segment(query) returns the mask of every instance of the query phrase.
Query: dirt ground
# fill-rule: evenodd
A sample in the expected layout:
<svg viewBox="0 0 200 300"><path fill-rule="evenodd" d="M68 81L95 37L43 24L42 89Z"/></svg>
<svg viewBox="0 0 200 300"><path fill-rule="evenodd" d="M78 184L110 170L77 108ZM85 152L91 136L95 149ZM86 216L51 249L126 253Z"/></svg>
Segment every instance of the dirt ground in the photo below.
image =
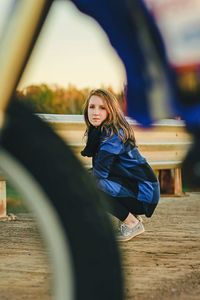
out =
<svg viewBox="0 0 200 300"><path fill-rule="evenodd" d="M171 300L195 300L200 299L200 199L200 193L191 193L183 197L169 198L162 198L160 203L154 215L151 219L144 218L145 233L128 242L120 244L125 281L126 299L145 300ZM38 232L37 226L31 214L19 214L17 221L0 222L0 300L5 300L9 299L16 300L38 300L36 299L48 300L52 299L51 282L51 269L48 261L47 250Z"/></svg>

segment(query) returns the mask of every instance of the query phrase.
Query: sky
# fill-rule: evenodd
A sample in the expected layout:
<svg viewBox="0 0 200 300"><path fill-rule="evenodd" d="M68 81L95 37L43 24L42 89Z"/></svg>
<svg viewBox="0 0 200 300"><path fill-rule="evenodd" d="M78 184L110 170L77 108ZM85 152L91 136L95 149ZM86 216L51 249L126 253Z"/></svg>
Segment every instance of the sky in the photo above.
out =
<svg viewBox="0 0 200 300"><path fill-rule="evenodd" d="M107 87L112 86L115 91L120 91L123 87L126 81L126 77L123 64L113 48L112 48L106 35L99 25L90 17L83 14L69 1L55 1L50 11L48 18L37 42L21 81L18 88L22 89L28 85L45 83L50 84L55 84L59 86L66 87L70 84L77 86L79 88L97 88L101 86Z"/></svg>

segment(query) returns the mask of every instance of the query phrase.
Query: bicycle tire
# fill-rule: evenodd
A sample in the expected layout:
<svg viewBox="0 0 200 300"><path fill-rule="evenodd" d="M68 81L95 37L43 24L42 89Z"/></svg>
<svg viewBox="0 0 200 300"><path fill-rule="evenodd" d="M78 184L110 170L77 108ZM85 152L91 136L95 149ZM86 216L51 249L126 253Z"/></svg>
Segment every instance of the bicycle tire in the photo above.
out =
<svg viewBox="0 0 200 300"><path fill-rule="evenodd" d="M23 166L28 171L44 192L53 208L59 216L60 223L69 242L73 268L74 280L74 299L79 300L108 300L112 299L119 300L123 300L123 279L121 263L119 251L115 239L111 223L105 211L103 196L98 192L92 179L72 152L69 146L57 136L49 125L43 121L28 108L18 101L11 101L8 111L8 115L6 125L3 129L1 135L1 146Z"/></svg>

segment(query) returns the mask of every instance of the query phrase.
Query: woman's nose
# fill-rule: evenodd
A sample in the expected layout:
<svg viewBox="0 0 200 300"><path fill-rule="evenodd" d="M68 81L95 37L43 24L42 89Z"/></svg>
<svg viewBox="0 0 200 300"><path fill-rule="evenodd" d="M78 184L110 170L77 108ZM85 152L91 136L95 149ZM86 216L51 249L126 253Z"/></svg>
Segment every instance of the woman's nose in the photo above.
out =
<svg viewBox="0 0 200 300"><path fill-rule="evenodd" d="M96 115L100 114L99 113L99 109L97 108L95 108L94 113Z"/></svg>

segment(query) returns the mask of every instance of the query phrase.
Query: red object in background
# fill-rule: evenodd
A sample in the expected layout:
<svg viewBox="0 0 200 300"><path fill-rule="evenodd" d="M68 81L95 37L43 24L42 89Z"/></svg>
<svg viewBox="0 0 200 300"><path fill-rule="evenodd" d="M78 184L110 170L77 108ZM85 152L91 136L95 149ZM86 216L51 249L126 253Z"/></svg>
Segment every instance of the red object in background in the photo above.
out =
<svg viewBox="0 0 200 300"><path fill-rule="evenodd" d="M200 0L145 0L145 2L152 13L155 19L162 36L165 44L170 65L171 65L175 72L176 78L176 83L178 87L180 100L185 104L194 104L200 101Z"/></svg>

